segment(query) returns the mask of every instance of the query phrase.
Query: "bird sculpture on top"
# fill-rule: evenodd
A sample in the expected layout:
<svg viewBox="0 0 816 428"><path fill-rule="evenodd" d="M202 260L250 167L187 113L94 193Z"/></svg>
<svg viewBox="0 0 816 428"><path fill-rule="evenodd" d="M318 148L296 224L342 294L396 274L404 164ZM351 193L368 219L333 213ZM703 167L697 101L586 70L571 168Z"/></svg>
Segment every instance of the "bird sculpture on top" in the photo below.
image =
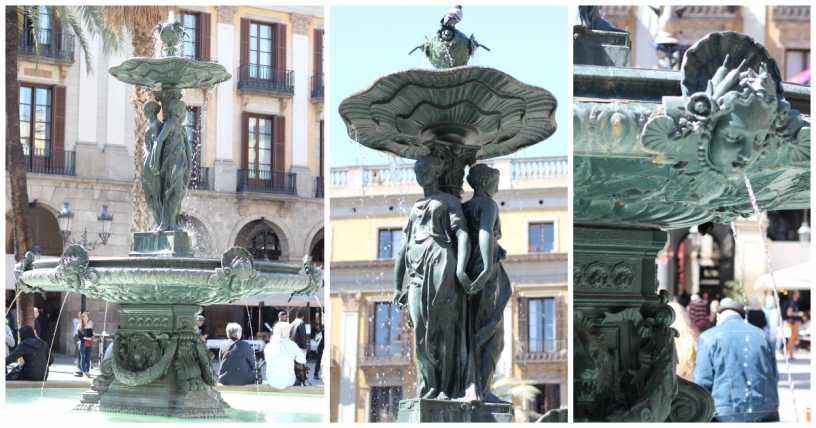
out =
<svg viewBox="0 0 816 428"><path fill-rule="evenodd" d="M443 17L440 22L442 26L449 27L455 27L456 24L461 21L463 14L461 5L458 5L453 8L447 11Z"/></svg>

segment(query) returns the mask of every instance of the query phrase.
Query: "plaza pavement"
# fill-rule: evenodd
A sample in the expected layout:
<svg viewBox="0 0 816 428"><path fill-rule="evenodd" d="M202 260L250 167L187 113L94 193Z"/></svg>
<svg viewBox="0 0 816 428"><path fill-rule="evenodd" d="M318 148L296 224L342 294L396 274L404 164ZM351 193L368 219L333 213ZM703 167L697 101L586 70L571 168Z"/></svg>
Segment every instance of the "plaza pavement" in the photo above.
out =
<svg viewBox="0 0 816 428"><path fill-rule="evenodd" d="M791 375L794 385L794 394L799 422L802 423L806 421L806 407L814 405L813 400L814 396L811 389L811 351L799 349L795 351L794 359L790 360L791 371ZM788 379L787 371L783 355L777 351L777 364L779 376L778 391L780 403L779 409L780 419L783 422L791 422L795 421L793 404Z"/></svg>
<svg viewBox="0 0 816 428"><path fill-rule="evenodd" d="M48 379L43 386L47 388L89 388L92 384L92 379L76 376L76 363L73 357L62 354L54 353L55 361L51 368ZM273 388L266 384L257 385L231 386L218 385L214 388L219 391L254 391L286 393L296 394L325 395L325 386L323 380L313 380L315 361L307 361L307 365L311 368L308 379L312 386L291 386L281 390ZM25 388L41 388L44 382L20 381L9 381L5 383L6 389ZM93 361L90 374L95 377L99 375L98 366L98 361ZM217 373L219 365L218 360L212 360L211 364ZM265 367L264 366L263 376L265 382ZM10 364L9 371L14 366Z"/></svg>

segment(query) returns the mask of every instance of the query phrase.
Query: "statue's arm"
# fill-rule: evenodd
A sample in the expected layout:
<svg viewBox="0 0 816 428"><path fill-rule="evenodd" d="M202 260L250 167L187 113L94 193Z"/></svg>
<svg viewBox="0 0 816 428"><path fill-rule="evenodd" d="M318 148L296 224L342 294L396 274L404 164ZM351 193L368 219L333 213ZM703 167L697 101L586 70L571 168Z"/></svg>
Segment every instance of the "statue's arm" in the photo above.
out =
<svg viewBox="0 0 816 428"><path fill-rule="evenodd" d="M159 174L160 171L158 171L156 165L157 159L161 157L164 140L170 135L172 126L163 126L157 138L156 139L154 149L155 153L152 160L150 167L154 174Z"/></svg>
<svg viewBox="0 0 816 428"><path fill-rule="evenodd" d="M456 272L459 280L466 290L471 290L472 282L465 271L468 259L470 255L470 239L465 229L457 229L456 234L458 243L457 260Z"/></svg>
<svg viewBox="0 0 816 428"><path fill-rule="evenodd" d="M494 251L496 244L493 230L493 226L498 216L498 209L495 203L483 204L481 212L480 225L480 229L478 237L480 254L483 262L484 269L474 281L472 286L471 293L475 293L481 290L489 278L493 268Z"/></svg>
<svg viewBox="0 0 816 428"><path fill-rule="evenodd" d="M394 294L393 303L399 306L404 307L407 302L406 300L407 295L403 296L403 282L406 270L405 259L405 253L407 249L410 233L411 224L409 223L404 230L402 242L398 250L395 258L394 287L395 292Z"/></svg>

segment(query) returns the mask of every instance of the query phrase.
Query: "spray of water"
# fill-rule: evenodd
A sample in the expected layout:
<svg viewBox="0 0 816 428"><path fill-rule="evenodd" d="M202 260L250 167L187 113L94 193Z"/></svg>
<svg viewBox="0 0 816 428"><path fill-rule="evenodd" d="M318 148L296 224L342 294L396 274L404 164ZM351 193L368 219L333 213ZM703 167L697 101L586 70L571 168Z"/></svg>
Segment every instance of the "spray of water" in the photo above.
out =
<svg viewBox="0 0 816 428"><path fill-rule="evenodd" d="M774 276L767 238L765 234L760 210L758 206L757 200L749 179L746 174L744 177L745 183L748 191L753 209L757 218L760 235L762 237L769 269L769 273L773 289L775 305L777 310L778 321L780 326L784 325L782 318L778 291ZM795 420L798 424L798 415L790 365L787 353L787 341L783 333L782 337L785 347L783 351L787 372L789 386L792 398Z"/></svg>
<svg viewBox="0 0 816 428"><path fill-rule="evenodd" d="M248 307L248 304L246 298L244 302L245 306L249 320L250 335L250 339L254 341L254 334L252 326L252 319L250 311ZM257 367L257 358L255 357L255 353L254 346L252 347L253 351L253 355L254 363L253 367ZM256 393L260 392L259 391L259 385L256 381L255 383L256 389Z"/></svg>
<svg viewBox="0 0 816 428"><path fill-rule="evenodd" d="M17 294L15 296L12 300L10 304L8 309L5 314L7 316L11 309L14 308L14 304L19 295L22 293L22 290L18 290Z"/></svg>
<svg viewBox="0 0 816 428"><path fill-rule="evenodd" d="M66 302L72 290L68 290L63 301L59 312L56 321L56 326L59 326L59 320L63 311ZM49 349L48 357L52 355L53 343L56 341L52 339ZM44 376L41 388L41 398L43 397L44 387L46 379ZM48 368L46 371L46 377L48 373L48 372ZM56 328L55 333L56 335Z"/></svg>

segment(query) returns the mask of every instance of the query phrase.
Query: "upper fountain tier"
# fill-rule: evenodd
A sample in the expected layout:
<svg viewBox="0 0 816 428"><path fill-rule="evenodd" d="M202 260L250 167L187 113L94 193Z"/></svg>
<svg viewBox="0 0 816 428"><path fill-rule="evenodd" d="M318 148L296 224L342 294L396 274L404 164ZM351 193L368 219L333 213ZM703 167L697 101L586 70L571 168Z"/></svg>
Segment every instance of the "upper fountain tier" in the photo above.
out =
<svg viewBox="0 0 816 428"><path fill-rule="evenodd" d="M178 56L178 45L186 34L180 23L172 20L167 22L158 24L156 28L164 45L164 57L142 58L129 58L117 66L110 68L109 72L120 81L142 87L167 89L208 88L228 80L232 77L227 71L225 67L215 62L206 62Z"/></svg>
<svg viewBox="0 0 816 428"><path fill-rule="evenodd" d="M764 47L747 36L732 32L711 33L686 51L681 72L575 64L574 69L574 217L577 222L655 226L665 229L687 227L708 222L729 223L737 216L747 217L754 213L745 184L745 176L753 183L759 205L763 210L807 208L810 204L810 88L797 85L783 84L776 62Z"/></svg>

